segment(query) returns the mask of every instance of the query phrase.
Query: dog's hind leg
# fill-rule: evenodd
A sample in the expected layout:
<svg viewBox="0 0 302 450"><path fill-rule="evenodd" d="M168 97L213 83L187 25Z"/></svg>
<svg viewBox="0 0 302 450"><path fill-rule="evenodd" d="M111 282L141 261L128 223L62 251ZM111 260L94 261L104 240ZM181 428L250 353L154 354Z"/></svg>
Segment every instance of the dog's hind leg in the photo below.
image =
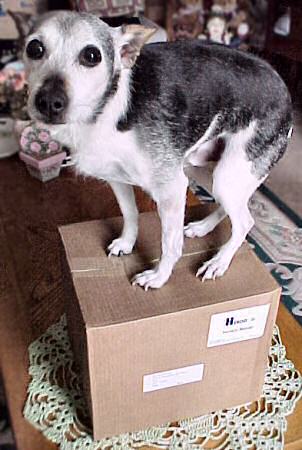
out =
<svg viewBox="0 0 302 450"><path fill-rule="evenodd" d="M188 182L187 178L181 169L174 179L168 183L164 183L157 187L152 193L153 199L156 201L161 222L162 234L162 254L159 263L154 269L145 271L137 275L133 280L133 284L138 284L146 290L149 288L160 288L169 278L172 272L174 266L182 254L183 240L184 240L183 233L184 215Z"/></svg>
<svg viewBox="0 0 302 450"><path fill-rule="evenodd" d="M196 276L203 275L203 280L208 279L213 279L223 275L228 268L234 255L243 242L247 234L255 223L248 209L248 201L257 188L262 182L264 178L259 179L253 172L253 163L247 159L246 146L254 134L254 126L252 123L248 128L228 137L225 150L213 173L213 194L216 200L221 206L230 219L232 227L232 234L230 239L221 248L215 256L204 264L198 271Z"/></svg>
<svg viewBox="0 0 302 450"><path fill-rule="evenodd" d="M191 238L198 237L202 237L213 231L216 226L227 216L222 206L219 206L218 209L213 212L202 220L188 223L184 228L184 232L185 236Z"/></svg>
<svg viewBox="0 0 302 450"><path fill-rule="evenodd" d="M110 182L110 185L116 197L123 216L124 222L122 233L120 237L116 239L108 246L109 256L113 255L118 256L131 253L137 237L138 225L138 212L135 201L135 198L132 186L122 183L114 182Z"/></svg>

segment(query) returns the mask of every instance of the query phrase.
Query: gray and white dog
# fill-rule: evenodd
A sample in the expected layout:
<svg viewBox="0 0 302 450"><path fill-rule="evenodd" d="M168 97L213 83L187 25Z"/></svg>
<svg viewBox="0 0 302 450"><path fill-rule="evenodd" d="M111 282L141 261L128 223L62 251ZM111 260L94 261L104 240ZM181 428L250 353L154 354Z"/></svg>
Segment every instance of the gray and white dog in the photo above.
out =
<svg viewBox="0 0 302 450"><path fill-rule="evenodd" d="M248 200L284 153L292 130L292 110L290 97L286 87L275 71L265 62L252 55L229 49L223 46L195 41L144 45L154 30L134 25L113 29L93 15L70 12L61 12L44 16L27 39L24 56L29 80L29 111L32 118L47 124L56 137L73 149L77 169L79 173L108 181L116 196L124 218L122 235L109 246L109 255L130 254L136 241L138 216L132 185L137 185L150 194L157 204L162 227L162 254L157 268L138 274L133 281L145 289L161 287L169 278L175 264L182 254L183 237L205 236L227 215L231 220L232 236L211 260L202 265L196 274L210 280L223 275L254 223L248 208ZM212 194L220 206L209 217L183 227L188 180L183 167L190 165L202 167L217 159L213 172ZM216 146L218 140L225 144L217 158Z"/></svg>

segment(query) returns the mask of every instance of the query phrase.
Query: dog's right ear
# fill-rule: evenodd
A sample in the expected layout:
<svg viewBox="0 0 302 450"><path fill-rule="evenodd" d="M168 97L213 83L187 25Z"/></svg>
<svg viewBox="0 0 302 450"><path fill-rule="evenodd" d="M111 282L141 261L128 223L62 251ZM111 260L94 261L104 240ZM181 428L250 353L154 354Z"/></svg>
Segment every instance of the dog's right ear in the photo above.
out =
<svg viewBox="0 0 302 450"><path fill-rule="evenodd" d="M132 25L124 25L117 30L117 37L118 47L120 54L120 58L122 67L130 69L134 65L142 47L148 40L157 30L156 28L148 28L144 26L131 24Z"/></svg>

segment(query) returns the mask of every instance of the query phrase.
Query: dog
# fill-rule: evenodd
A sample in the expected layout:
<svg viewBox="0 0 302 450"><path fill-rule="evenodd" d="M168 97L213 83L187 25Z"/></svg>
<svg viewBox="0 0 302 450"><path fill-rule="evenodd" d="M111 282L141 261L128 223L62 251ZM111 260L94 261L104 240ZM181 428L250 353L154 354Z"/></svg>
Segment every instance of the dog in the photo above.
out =
<svg viewBox="0 0 302 450"><path fill-rule="evenodd" d="M227 215L231 219L232 235L214 257L200 267L196 275L206 280L222 276L228 268L234 255L243 242L254 223L248 207L249 199L284 153L292 130L292 108L290 96L284 83L269 64L255 56L215 44L207 44L197 41L145 44L155 30L136 25L111 28L94 15L62 11L49 14L37 21L35 28L27 38L24 54L29 86L28 110L32 119L45 123L56 138L73 149L77 173L107 181L112 187L124 218L122 234L109 245L109 255L130 254L136 242L138 215L132 185L138 185L153 198L157 205L162 227L162 253L158 266L134 276L133 283L146 289L161 287L167 282L177 261L181 257L184 237L202 237L213 230ZM212 160L218 140L225 144L213 170L212 193L219 206L212 214L200 221L187 224L184 229L184 216L188 179L183 169L188 166L204 167Z"/></svg>

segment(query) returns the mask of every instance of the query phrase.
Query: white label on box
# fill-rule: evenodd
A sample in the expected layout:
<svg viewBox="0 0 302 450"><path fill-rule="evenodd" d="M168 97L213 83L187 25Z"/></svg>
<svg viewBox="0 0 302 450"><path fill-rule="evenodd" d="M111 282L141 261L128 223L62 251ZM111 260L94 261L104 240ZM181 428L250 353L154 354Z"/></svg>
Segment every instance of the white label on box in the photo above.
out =
<svg viewBox="0 0 302 450"><path fill-rule="evenodd" d="M143 392L151 392L157 390L163 389L196 382L201 381L203 377L204 364L198 364L189 366L172 370L155 373L149 375L143 376Z"/></svg>
<svg viewBox="0 0 302 450"><path fill-rule="evenodd" d="M211 317L210 328L208 338L208 347L212 347L222 345L253 339L263 336L267 320L270 304L264 305L216 314Z"/></svg>

